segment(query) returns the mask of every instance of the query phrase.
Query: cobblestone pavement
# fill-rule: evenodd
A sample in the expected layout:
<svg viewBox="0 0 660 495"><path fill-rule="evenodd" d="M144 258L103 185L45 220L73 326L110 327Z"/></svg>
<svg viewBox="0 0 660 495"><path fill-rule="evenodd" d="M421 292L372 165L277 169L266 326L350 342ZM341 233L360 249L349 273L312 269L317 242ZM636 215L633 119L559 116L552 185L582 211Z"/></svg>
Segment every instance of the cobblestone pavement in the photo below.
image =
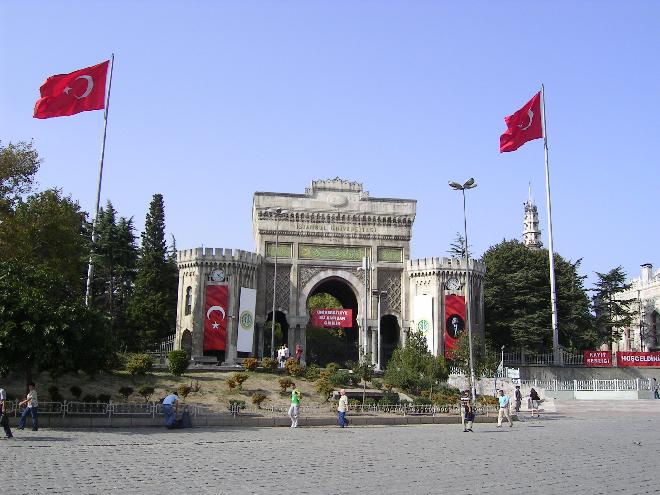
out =
<svg viewBox="0 0 660 495"><path fill-rule="evenodd" d="M603 410L603 404L581 404L576 401L538 419L515 422L513 427L476 423L474 433L463 433L459 425L438 425L332 428L217 428L169 431L153 428L126 430L63 430L17 431L13 440L0 441L2 460L0 471L0 494L36 493L89 494L114 493L267 494L290 493L300 494L397 493L502 494L633 494L660 493L660 477L657 459L660 454L660 402L645 401L643 407Z"/></svg>

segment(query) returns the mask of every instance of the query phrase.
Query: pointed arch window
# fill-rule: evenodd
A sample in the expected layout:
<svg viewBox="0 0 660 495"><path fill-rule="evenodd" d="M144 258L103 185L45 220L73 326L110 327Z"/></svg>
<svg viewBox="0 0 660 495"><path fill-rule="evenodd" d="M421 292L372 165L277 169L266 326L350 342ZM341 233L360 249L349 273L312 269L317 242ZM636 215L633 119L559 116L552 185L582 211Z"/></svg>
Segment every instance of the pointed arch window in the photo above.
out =
<svg viewBox="0 0 660 495"><path fill-rule="evenodd" d="M185 309L184 313L185 315L189 315L191 314L192 302L192 288L193 287L189 286L186 288L185 303Z"/></svg>

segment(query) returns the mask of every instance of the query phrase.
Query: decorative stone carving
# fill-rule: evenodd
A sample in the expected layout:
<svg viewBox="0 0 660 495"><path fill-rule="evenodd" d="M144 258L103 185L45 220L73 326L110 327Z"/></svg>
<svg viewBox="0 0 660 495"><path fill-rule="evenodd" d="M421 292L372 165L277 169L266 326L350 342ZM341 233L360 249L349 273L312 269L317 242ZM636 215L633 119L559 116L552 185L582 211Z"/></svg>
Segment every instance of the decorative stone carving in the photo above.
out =
<svg viewBox="0 0 660 495"><path fill-rule="evenodd" d="M289 300L291 289L290 279L291 269L290 265L278 265L276 291L276 310L288 312L289 308ZM266 269L265 284L264 288L265 292L265 300L266 302L265 315L272 311L273 297L272 291L274 275L274 265L269 265Z"/></svg>
<svg viewBox="0 0 660 495"><path fill-rule="evenodd" d="M386 270L378 269L378 289L387 291L387 295L384 300L381 300L381 310L384 311L389 310L401 314L401 304L402 292L401 277L402 271L398 270Z"/></svg>

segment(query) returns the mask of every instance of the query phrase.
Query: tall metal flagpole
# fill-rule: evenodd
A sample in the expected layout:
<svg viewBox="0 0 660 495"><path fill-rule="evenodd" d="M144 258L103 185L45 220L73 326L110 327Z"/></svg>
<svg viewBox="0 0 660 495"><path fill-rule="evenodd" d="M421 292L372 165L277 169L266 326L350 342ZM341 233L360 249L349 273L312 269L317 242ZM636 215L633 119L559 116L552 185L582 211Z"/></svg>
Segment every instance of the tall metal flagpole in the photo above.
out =
<svg viewBox="0 0 660 495"><path fill-rule="evenodd" d="M98 179L96 201L96 205L94 218L92 226L92 247L90 253L87 278L85 300L86 307L90 305L91 291L91 286L93 278L93 253L97 238L96 228L98 219L103 171L104 158L107 130L108 114L109 110L114 60L114 52L111 56L110 71L110 77L104 115L104 127Z"/></svg>
<svg viewBox="0 0 660 495"><path fill-rule="evenodd" d="M541 92L541 109L542 131L544 143L545 170L548 222L548 242L549 256L550 278L552 320L554 365L561 365L561 361L558 334L557 302L554 261L551 202L549 166L548 159L548 152L545 111L544 87L542 83Z"/></svg>

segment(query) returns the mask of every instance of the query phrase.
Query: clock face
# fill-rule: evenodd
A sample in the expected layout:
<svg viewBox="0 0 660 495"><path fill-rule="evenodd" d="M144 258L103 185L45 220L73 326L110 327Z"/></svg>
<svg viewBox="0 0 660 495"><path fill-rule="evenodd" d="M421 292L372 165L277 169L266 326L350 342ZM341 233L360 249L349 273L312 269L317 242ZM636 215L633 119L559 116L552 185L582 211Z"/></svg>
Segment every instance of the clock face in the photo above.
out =
<svg viewBox="0 0 660 495"><path fill-rule="evenodd" d="M448 279L446 285L447 289L452 290L457 290L460 288L460 284L459 280L453 277Z"/></svg>
<svg viewBox="0 0 660 495"><path fill-rule="evenodd" d="M211 273L211 280L216 282L220 282L224 281L225 277L223 270L219 269L214 269Z"/></svg>

